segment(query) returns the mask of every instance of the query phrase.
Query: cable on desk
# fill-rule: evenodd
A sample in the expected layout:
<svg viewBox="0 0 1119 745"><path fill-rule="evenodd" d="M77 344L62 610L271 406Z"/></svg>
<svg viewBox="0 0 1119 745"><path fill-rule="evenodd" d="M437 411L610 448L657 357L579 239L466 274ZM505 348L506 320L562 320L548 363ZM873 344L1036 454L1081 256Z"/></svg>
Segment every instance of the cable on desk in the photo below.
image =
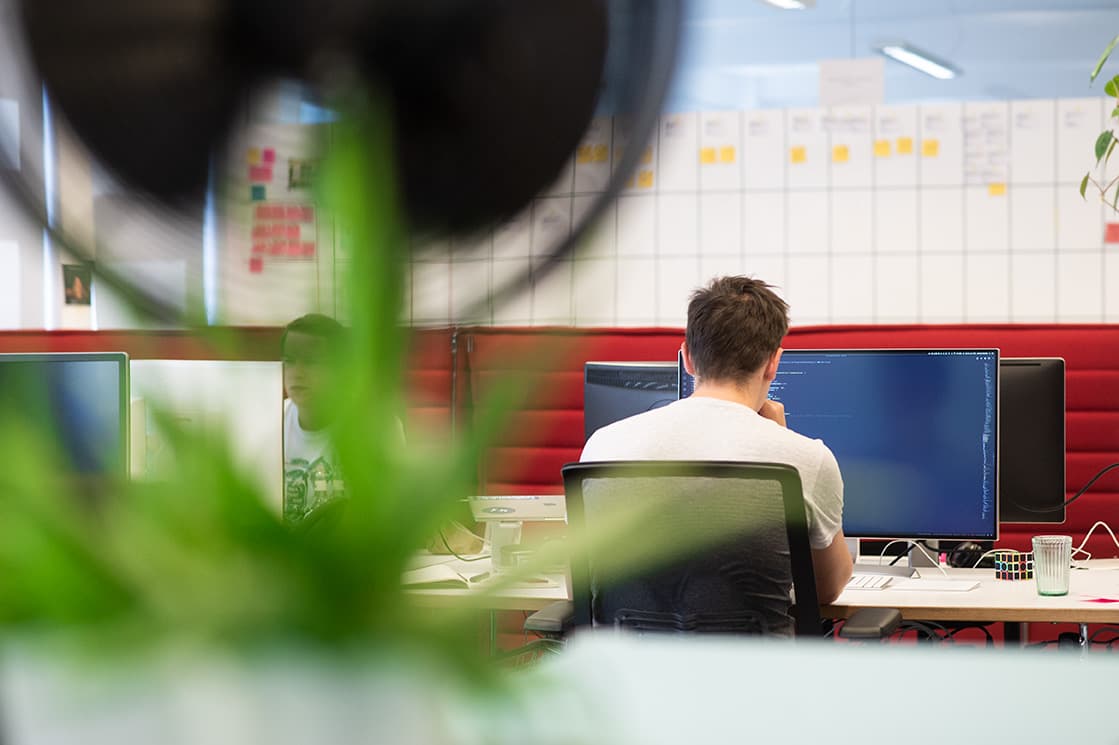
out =
<svg viewBox="0 0 1119 745"><path fill-rule="evenodd" d="M980 555L980 556L972 568L978 568L983 559L990 555L1002 553L1006 554L1025 555L1031 552L1024 552L1013 549L1001 548L995 548L987 551Z"/></svg>
<svg viewBox="0 0 1119 745"><path fill-rule="evenodd" d="M484 554L471 558L467 558L461 555L452 549L441 527L438 532L442 543L449 553L459 560L465 562L473 562L491 558L489 554Z"/></svg>
<svg viewBox="0 0 1119 745"><path fill-rule="evenodd" d="M909 548L906 552L895 558L888 566L893 566L903 556L908 556L912 549L916 548L922 552L926 557L943 575L947 576L946 570L940 565L939 561L930 554L919 542L905 539L894 539L885 544L879 554L879 562L885 555L888 548L896 543L905 543Z"/></svg>
<svg viewBox="0 0 1119 745"><path fill-rule="evenodd" d="M1056 507L1041 509L1033 508L1021 505L1011 500L1015 507L1024 511L1039 514L1045 514L1059 511L1070 505L1082 496L1097 480L1110 471L1119 467L1119 463L1113 463L1106 466L1098 472L1074 495L1060 505Z"/></svg>
<svg viewBox="0 0 1119 745"><path fill-rule="evenodd" d="M1119 539L1117 539L1115 534L1109 526L1104 521L1096 521L1089 530L1084 539L1078 547L1072 550L1071 555L1075 556L1079 553L1085 554L1085 560L1091 560L1092 554L1083 548L1087 543L1096 528L1102 526L1108 533L1117 547L1119 547Z"/></svg>

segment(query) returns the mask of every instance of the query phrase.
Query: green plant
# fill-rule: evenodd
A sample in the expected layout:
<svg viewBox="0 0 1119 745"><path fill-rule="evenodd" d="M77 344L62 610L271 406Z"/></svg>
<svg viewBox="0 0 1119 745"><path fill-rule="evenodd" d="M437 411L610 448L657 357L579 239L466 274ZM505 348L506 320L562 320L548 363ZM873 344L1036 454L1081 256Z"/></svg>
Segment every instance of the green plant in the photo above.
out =
<svg viewBox="0 0 1119 745"><path fill-rule="evenodd" d="M1097 168L1107 164L1116 146L1117 139L1114 123L1119 117L1119 75L1115 75L1105 84L1104 89L1106 95L1116 100L1116 106L1109 112L1108 119L1112 124L1098 135L1094 145L1094 151ZM1079 187L1080 195L1086 198L1087 187L1090 183L1098 192L1102 200L1114 210L1119 211L1119 175L1104 181L1093 178L1091 170L1084 175ZM1119 42L1119 36L1115 36L1107 46L1099 58L1090 76L1090 82L1094 82L1097 78ZM1113 196L1109 196L1113 191Z"/></svg>

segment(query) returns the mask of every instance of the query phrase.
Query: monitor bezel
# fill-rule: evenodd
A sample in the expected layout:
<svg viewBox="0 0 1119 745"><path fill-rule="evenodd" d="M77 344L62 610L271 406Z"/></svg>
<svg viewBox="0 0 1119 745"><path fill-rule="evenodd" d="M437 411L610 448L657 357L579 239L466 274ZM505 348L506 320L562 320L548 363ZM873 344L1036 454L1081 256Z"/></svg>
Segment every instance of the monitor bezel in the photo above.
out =
<svg viewBox="0 0 1119 745"><path fill-rule="evenodd" d="M0 365L10 362L44 362L63 361L116 362L118 369L118 414L121 424L120 451L118 455L119 473L113 474L125 481L129 479L131 471L129 442L131 437L130 408L129 355L125 352L44 352L28 353L0 353Z"/></svg>

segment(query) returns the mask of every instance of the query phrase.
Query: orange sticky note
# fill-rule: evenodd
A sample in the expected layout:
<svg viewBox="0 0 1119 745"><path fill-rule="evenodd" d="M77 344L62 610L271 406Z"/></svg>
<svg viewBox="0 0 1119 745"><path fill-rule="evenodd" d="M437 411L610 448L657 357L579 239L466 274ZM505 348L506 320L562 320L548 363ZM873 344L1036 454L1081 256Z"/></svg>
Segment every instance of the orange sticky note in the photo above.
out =
<svg viewBox="0 0 1119 745"><path fill-rule="evenodd" d="M873 152L876 157L883 158L889 157L891 154L891 145L889 140L881 139L874 142Z"/></svg>
<svg viewBox="0 0 1119 745"><path fill-rule="evenodd" d="M593 146L592 160L596 163L603 163L608 162L609 156L609 148L603 144Z"/></svg>
<svg viewBox="0 0 1119 745"><path fill-rule="evenodd" d="M790 159L792 163L797 164L806 162L806 148L803 146L793 146L790 151Z"/></svg>
<svg viewBox="0 0 1119 745"><path fill-rule="evenodd" d="M712 164L716 162L716 152L714 147L705 147L700 149L700 162L703 164Z"/></svg>
<svg viewBox="0 0 1119 745"><path fill-rule="evenodd" d="M643 170L638 173L637 182L638 187L644 189L651 189L654 183L653 172L650 170Z"/></svg>
<svg viewBox="0 0 1119 745"><path fill-rule="evenodd" d="M261 153L259 148L249 148L246 153L246 163L251 166L258 166L261 162Z"/></svg>
<svg viewBox="0 0 1119 745"><path fill-rule="evenodd" d="M848 162L849 158L849 147L846 145L834 145L832 151L832 158L833 162L840 163Z"/></svg>
<svg viewBox="0 0 1119 745"><path fill-rule="evenodd" d="M1006 183L990 183L988 186L988 192L989 196L1002 196L1006 194L1007 188Z"/></svg>
<svg viewBox="0 0 1119 745"><path fill-rule="evenodd" d="M939 152L939 141L936 139L926 139L922 141L922 155L925 157L937 157Z"/></svg>
<svg viewBox="0 0 1119 745"><path fill-rule="evenodd" d="M576 163L581 164L587 164L593 162L593 147L588 145L582 145L578 147L576 155Z"/></svg>
<svg viewBox="0 0 1119 745"><path fill-rule="evenodd" d="M913 138L909 137L897 137L897 151L899 155L909 155L913 153Z"/></svg>
<svg viewBox="0 0 1119 745"><path fill-rule="evenodd" d="M1107 222L1105 230L1105 238L1104 236L1105 243L1112 244L1119 243L1119 223L1111 222Z"/></svg>

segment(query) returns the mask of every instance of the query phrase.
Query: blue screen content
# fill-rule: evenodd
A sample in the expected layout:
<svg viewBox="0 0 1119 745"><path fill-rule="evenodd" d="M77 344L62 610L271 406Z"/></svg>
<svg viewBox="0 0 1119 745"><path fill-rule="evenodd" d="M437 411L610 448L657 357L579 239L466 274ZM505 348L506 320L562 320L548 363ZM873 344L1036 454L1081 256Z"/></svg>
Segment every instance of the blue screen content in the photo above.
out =
<svg viewBox="0 0 1119 745"><path fill-rule="evenodd" d="M817 351L785 350L769 397L784 404L788 428L810 437L821 439L836 455L844 481L844 531L847 536L871 538L892 537L994 540L997 529L997 446L998 354L996 350L885 350ZM695 389L680 365L680 394Z"/></svg>

